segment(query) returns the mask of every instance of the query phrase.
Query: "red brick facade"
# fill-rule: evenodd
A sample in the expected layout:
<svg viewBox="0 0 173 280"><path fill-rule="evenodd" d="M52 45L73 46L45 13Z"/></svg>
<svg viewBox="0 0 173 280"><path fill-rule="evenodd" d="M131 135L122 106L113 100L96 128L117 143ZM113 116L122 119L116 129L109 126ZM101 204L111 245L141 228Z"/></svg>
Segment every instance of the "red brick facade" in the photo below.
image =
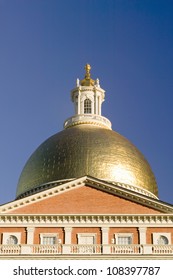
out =
<svg viewBox="0 0 173 280"><path fill-rule="evenodd" d="M161 212L134 202L128 200L105 192L88 186L84 186L75 189L69 190L64 193L58 194L52 197L43 199L41 201L33 203L27 206L21 207L15 210L9 212L9 213L33 214L67 214L156 214Z"/></svg>

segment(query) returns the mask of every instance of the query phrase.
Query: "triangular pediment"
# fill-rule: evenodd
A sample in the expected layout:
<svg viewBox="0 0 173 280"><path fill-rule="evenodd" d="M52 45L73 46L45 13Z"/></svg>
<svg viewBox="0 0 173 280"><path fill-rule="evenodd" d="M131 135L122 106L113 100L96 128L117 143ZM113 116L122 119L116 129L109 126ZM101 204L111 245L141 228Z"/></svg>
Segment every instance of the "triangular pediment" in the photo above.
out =
<svg viewBox="0 0 173 280"><path fill-rule="evenodd" d="M88 176L85 176L52 188L24 198L5 204L0 207L0 213L19 214L146 214L173 213L173 206L160 201L121 187Z"/></svg>

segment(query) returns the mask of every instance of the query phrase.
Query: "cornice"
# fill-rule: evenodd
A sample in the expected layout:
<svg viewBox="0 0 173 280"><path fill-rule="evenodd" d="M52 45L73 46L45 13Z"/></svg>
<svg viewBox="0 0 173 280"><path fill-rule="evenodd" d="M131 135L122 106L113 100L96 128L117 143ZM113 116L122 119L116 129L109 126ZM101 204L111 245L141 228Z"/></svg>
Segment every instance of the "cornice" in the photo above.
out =
<svg viewBox="0 0 173 280"><path fill-rule="evenodd" d="M31 214L33 215L13 214L4 214L0 216L0 227L21 227L30 226L35 227L33 226L50 227L48 226L54 227L67 226L80 227L85 226L96 227L94 226L101 227L141 227L139 226L146 227L173 227L173 214L170 215L166 214L153 214L139 215L135 214L131 215L116 215L112 214L102 215L93 214L95 215L87 214L73 214L57 215L53 214L45 215L43 214L39 215Z"/></svg>
<svg viewBox="0 0 173 280"><path fill-rule="evenodd" d="M115 195L128 200L145 206L159 211L162 213L173 213L173 205L170 205L161 201L142 194L130 189L130 186L125 186L118 183L109 183L105 181L99 179L93 178L90 176L86 176L76 179L71 179L71 181L66 182L59 185L58 181L48 183L53 187L42 191L41 191L33 195L28 196L11 202L3 205L0 208L0 213L8 213L9 211L13 211L20 208L33 203L41 201L41 200L49 198L56 195L60 195L61 193L66 192L70 190L84 186L89 186L99 190L110 194Z"/></svg>
<svg viewBox="0 0 173 280"><path fill-rule="evenodd" d="M173 205L168 204L159 200L143 194L134 190L134 187L131 188L131 186L118 183L112 183L101 180L94 178L88 176L86 179L86 185L91 186L106 192L109 193L116 195L123 198L140 204L150 208L155 209L163 213L173 213Z"/></svg>
<svg viewBox="0 0 173 280"><path fill-rule="evenodd" d="M91 186L111 194L116 195L125 199L132 201L159 211L165 213L173 213L173 206L160 201L157 199L155 199L137 192L130 188L130 186L126 186L119 183L109 183L102 180L94 179L96 178L87 177L86 180L86 185Z"/></svg>
<svg viewBox="0 0 173 280"><path fill-rule="evenodd" d="M58 182L50 182L49 184L53 185L51 186L53 187L45 190L46 191L41 191L35 194L19 199L16 200L3 205L0 208L0 213L4 213L10 211L12 211L21 207L23 207L39 201L53 196L64 192L74 188L84 186L84 182L86 178L86 176L85 176L78 179L75 179L69 182L69 180L67 183L63 183L59 185Z"/></svg>

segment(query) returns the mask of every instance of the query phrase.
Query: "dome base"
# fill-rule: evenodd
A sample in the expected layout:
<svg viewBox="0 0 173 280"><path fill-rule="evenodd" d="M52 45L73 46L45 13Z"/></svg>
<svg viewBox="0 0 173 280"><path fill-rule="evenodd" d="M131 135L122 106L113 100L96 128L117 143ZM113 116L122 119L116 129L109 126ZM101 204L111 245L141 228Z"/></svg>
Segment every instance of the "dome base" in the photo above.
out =
<svg viewBox="0 0 173 280"><path fill-rule="evenodd" d="M97 125L97 126L109 129L111 129L111 122L105 117L99 115L91 114L78 114L69 118L65 121L64 126L65 129L79 124L88 124Z"/></svg>

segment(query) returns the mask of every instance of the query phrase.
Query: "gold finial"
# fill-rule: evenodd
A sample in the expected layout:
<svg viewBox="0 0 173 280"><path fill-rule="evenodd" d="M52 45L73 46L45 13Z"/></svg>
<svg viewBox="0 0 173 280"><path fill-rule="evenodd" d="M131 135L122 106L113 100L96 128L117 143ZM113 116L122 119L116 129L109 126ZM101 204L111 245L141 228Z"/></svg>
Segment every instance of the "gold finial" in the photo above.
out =
<svg viewBox="0 0 173 280"><path fill-rule="evenodd" d="M94 86L95 82L96 81L92 80L90 76L91 76L90 72L91 68L90 64L86 64L84 68L85 68L86 71L85 76L85 78L79 83L83 86Z"/></svg>
<svg viewBox="0 0 173 280"><path fill-rule="evenodd" d="M91 68L90 64L86 64L85 67L86 72L85 77L86 79L90 79L90 72Z"/></svg>

